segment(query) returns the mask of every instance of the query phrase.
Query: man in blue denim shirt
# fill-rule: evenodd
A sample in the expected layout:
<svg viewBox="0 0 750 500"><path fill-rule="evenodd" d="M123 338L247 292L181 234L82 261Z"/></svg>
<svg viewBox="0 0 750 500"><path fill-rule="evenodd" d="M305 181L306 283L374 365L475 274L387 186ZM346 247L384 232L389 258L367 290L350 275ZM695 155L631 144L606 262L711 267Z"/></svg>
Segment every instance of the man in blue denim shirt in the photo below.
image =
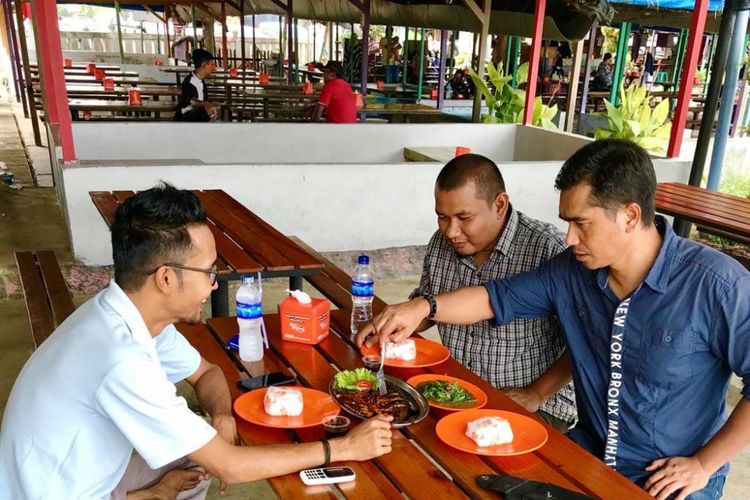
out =
<svg viewBox="0 0 750 500"><path fill-rule="evenodd" d="M571 438L658 498L720 498L730 459L750 441L750 274L733 259L702 245L676 236L663 217L654 215L655 172L647 153L633 143L614 140L592 142L574 154L564 165L555 183L560 192L560 217L570 225L565 240L570 247L534 271L486 284L392 306L374 319L373 327L382 340L403 340L424 317L430 315L440 322L463 324L493 318L501 325L514 319L556 314L563 324L570 354L580 422L571 432ZM732 371L744 378L743 398L728 419L725 413L726 395ZM359 335L363 340L369 329Z"/></svg>

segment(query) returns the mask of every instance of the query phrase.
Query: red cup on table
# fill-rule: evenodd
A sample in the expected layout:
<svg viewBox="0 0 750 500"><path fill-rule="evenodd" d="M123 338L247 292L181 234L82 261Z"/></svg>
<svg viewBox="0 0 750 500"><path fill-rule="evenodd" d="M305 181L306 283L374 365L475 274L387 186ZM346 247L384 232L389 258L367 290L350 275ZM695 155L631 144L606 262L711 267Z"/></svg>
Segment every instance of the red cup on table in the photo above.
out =
<svg viewBox="0 0 750 500"><path fill-rule="evenodd" d="M161 60L157 59L154 59L153 64L157 66L159 66L163 64Z"/></svg>
<svg viewBox="0 0 750 500"><path fill-rule="evenodd" d="M237 77L238 75L238 69L235 67L231 67L233 68L230 68L228 73L230 77Z"/></svg>
<svg viewBox="0 0 750 500"><path fill-rule="evenodd" d="M104 70L102 69L95 69L95 74L94 72L95 79L99 81L103 81L106 75Z"/></svg>
<svg viewBox="0 0 750 500"><path fill-rule="evenodd" d="M87 64L86 68L88 73L93 75L95 73L96 67L95 63L87 63Z"/></svg>
<svg viewBox="0 0 750 500"><path fill-rule="evenodd" d="M73 63L71 58L65 58L64 61L64 67L67 68L71 68Z"/></svg>
<svg viewBox="0 0 750 500"><path fill-rule="evenodd" d="M128 90L129 104L131 106L142 106L143 102L141 96L140 89L136 88L132 88Z"/></svg>
<svg viewBox="0 0 750 500"><path fill-rule="evenodd" d="M106 92L107 91L114 91L115 84L114 83L114 79L110 77L105 77L103 80L103 86Z"/></svg>
<svg viewBox="0 0 750 500"><path fill-rule="evenodd" d="M307 66L307 70L311 72L315 70L315 64L313 63L308 63Z"/></svg>
<svg viewBox="0 0 750 500"><path fill-rule="evenodd" d="M314 93L314 90L312 82L307 81L303 83L303 93L307 95L310 95Z"/></svg>
<svg viewBox="0 0 750 500"><path fill-rule="evenodd" d="M438 88L436 87L432 87L430 91L430 99L437 99L438 97Z"/></svg>
<svg viewBox="0 0 750 500"><path fill-rule="evenodd" d="M455 157L465 154L470 154L471 152L471 147L457 146L455 149Z"/></svg>
<svg viewBox="0 0 750 500"><path fill-rule="evenodd" d="M265 85L269 83L269 75L266 73L261 73L259 77L259 82L261 85Z"/></svg>
<svg viewBox="0 0 750 500"><path fill-rule="evenodd" d="M385 85L385 82L382 80L377 80L376 83L376 88L380 90L384 89Z"/></svg>
<svg viewBox="0 0 750 500"><path fill-rule="evenodd" d="M92 111L90 110L84 110L83 112L83 116L84 120L88 120L92 118Z"/></svg>

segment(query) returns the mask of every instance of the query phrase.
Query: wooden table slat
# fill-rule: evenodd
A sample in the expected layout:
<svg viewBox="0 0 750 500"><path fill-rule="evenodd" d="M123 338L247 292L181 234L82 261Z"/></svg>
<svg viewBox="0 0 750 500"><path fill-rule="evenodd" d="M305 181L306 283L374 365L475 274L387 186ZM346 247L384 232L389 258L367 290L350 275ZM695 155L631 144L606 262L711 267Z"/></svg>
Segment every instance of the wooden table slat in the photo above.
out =
<svg viewBox="0 0 750 500"><path fill-rule="evenodd" d="M89 193L89 194L97 209L104 219L110 229L114 222L115 214L117 207L117 203L111 192L101 191L95 191Z"/></svg>
<svg viewBox="0 0 750 500"><path fill-rule="evenodd" d="M62 276L60 268L53 251L41 251L37 253L37 261L41 270L44 283L50 302L53 323L55 328L61 324L75 309L70 293Z"/></svg>
<svg viewBox="0 0 750 500"><path fill-rule="evenodd" d="M723 210L737 214L741 214L745 217L750 217L750 199L737 197L721 196L715 196L721 193L711 193L707 196L706 192L702 192L694 190L685 190L659 187L656 192L656 197L661 197L674 200L680 200L686 203L690 203L699 207L701 206L719 210Z"/></svg>
<svg viewBox="0 0 750 500"><path fill-rule="evenodd" d="M232 211L243 215L243 219L252 220L265 237L267 237L279 247L283 249L284 254L293 262L294 266L300 269L319 269L323 267L322 263L301 248L283 234L225 192L221 190L203 191Z"/></svg>
<svg viewBox="0 0 750 500"><path fill-rule="evenodd" d="M655 197L657 211L685 212L686 216L701 218L719 224L724 223L738 230L750 231L750 214L743 214L731 209L711 204L702 204L692 201L660 194Z"/></svg>
<svg viewBox="0 0 750 500"><path fill-rule="evenodd" d="M16 263L23 286L23 290L28 316L32 329L32 335L36 349L54 330L54 324L46 298L43 282L31 252L16 252L15 257Z"/></svg>
<svg viewBox="0 0 750 500"><path fill-rule="evenodd" d="M375 460L391 479L411 498L459 498L464 496L463 492L445 476L418 450L414 447L402 433L394 431L393 451ZM311 387L327 392L329 384L336 372L325 358L315 349L303 344L282 341L280 337L277 314L264 316L271 346L286 364L294 367L297 372Z"/></svg>
<svg viewBox="0 0 750 500"><path fill-rule="evenodd" d="M224 261L233 272L242 273L256 273L263 270L263 265L258 262L245 252L232 240L217 227L213 221L209 220L208 226L214 237L218 255L220 255L219 260Z"/></svg>
<svg viewBox="0 0 750 500"><path fill-rule="evenodd" d="M750 202L750 198L745 198L738 196L709 190L695 186L677 183L661 183L657 185L656 192L673 193L682 195L700 201L719 201L726 202L744 209L746 209Z"/></svg>
<svg viewBox="0 0 750 500"><path fill-rule="evenodd" d="M194 191L205 206L211 220L223 231L244 248L258 257L258 261L271 271L277 270L282 271L295 269L293 263L288 259L268 240L263 238L263 234L258 232L256 228L247 225L226 207L219 204L205 192Z"/></svg>

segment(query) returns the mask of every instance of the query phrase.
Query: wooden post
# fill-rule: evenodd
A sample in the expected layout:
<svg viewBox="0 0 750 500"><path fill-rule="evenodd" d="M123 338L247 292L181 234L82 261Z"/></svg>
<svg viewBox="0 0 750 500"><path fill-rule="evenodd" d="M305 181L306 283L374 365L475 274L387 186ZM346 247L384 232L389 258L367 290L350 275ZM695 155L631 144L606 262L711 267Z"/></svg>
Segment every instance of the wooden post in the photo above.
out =
<svg viewBox="0 0 750 500"><path fill-rule="evenodd" d="M409 34L410 28L405 26L405 36L404 47L402 52L403 56L403 72L402 79L404 86L407 82L408 68L408 48Z"/></svg>
<svg viewBox="0 0 750 500"><path fill-rule="evenodd" d="M239 66L234 62L234 67L244 68L245 58L246 54L245 43L245 26L244 24L245 14L244 10L245 4L244 0L240 0L239 18L240 22L240 52L241 62Z"/></svg>
<svg viewBox="0 0 750 500"><path fill-rule="evenodd" d="M26 40L25 27L23 21L23 16L20 2L16 4L16 17L18 28L18 36L23 67L25 87L27 98L29 105L29 114L32 126L35 143L36 146L43 146L41 138L39 125L37 115L29 63L28 48Z"/></svg>
<svg viewBox="0 0 750 500"><path fill-rule="evenodd" d="M698 59L699 43L700 38L704 32L709 0L696 0L692 18L689 39L682 74L672 125L669 145L667 151L667 157L674 157L679 155L685 126L694 77Z"/></svg>
<svg viewBox="0 0 750 500"><path fill-rule="evenodd" d="M121 23L120 12L120 8L119 1L115 0L114 4L116 13L116 21L118 41L118 45L120 58L120 63L124 65L124 53L122 37Z"/></svg>
<svg viewBox="0 0 750 500"><path fill-rule="evenodd" d="M257 52L256 33L255 14L253 14L251 18L252 22L252 48L253 68L257 71L259 67L259 64L256 52Z"/></svg>
<svg viewBox="0 0 750 500"><path fill-rule="evenodd" d="M489 35L489 27L492 5L492 0L484 0L484 9L480 10L475 0L466 0L465 3L479 20L481 24L481 33L479 37L479 51L476 72L480 80L484 80L485 68L485 63L487 48L487 38ZM475 92L472 113L472 121L477 122L480 120L481 108L481 102L482 94L477 89Z"/></svg>
<svg viewBox="0 0 750 500"><path fill-rule="evenodd" d="M425 42L425 29L421 27L420 35L421 37L419 58L420 56L419 65L418 83L417 94L417 101L421 101L422 97L423 88L424 66Z"/></svg>
<svg viewBox="0 0 750 500"><path fill-rule="evenodd" d="M44 97L46 111L45 115L48 123L57 124L62 148L63 161L72 162L76 160L70 112L68 102L57 14L56 2L34 1L32 5L35 29L38 65L40 72L40 76L43 81Z"/></svg>
<svg viewBox="0 0 750 500"><path fill-rule="evenodd" d="M164 8L165 13L164 18L166 46L166 52L169 60L172 56L172 49L170 44L169 21L169 5L165 3Z"/></svg>
<svg viewBox="0 0 750 500"><path fill-rule="evenodd" d="M438 89L437 108L442 110L445 90L445 80L446 58L448 31L446 30L441 30L440 55Z"/></svg>
<svg viewBox="0 0 750 500"><path fill-rule="evenodd" d="M579 40L575 45L571 74L569 79L567 100L566 107L566 117L564 130L572 134L574 126L574 117L576 109L576 102L580 76L581 72L581 66L583 51L583 40Z"/></svg>
<svg viewBox="0 0 750 500"><path fill-rule="evenodd" d="M294 20L294 50L293 54L294 64L294 84L299 83L299 57L300 59L299 50L298 20L296 17Z"/></svg>
<svg viewBox="0 0 750 500"><path fill-rule="evenodd" d="M288 76L288 82L290 85L294 83L293 64L294 64L293 57L294 46L293 33L293 0L287 0L287 14L286 18L287 24L287 33L288 55L288 62L287 66Z"/></svg>
<svg viewBox="0 0 750 500"><path fill-rule="evenodd" d="M23 110L24 117L28 117L28 108L24 91L24 79L22 73L20 57L14 24L12 7L10 0L3 0L3 9L7 30L7 34L9 46L9 51L12 73L14 92L17 102L21 102Z"/></svg>
<svg viewBox="0 0 750 500"><path fill-rule="evenodd" d="M362 5L363 20L362 31L362 45L361 68L361 93L363 100L367 93L368 66L369 58L369 40L370 18L370 0L363 0ZM361 116L362 121L364 121L364 113Z"/></svg>
<svg viewBox="0 0 750 500"><path fill-rule="evenodd" d="M591 68L591 63L593 56L593 52L596 39L596 35L598 28L598 24L594 22L589 33L589 44L585 68L584 83L582 94L582 98L580 110L580 115L584 114L586 110L590 76Z"/></svg>
<svg viewBox="0 0 750 500"><path fill-rule="evenodd" d="M529 72L526 90L526 95L523 119L523 125L532 125L538 75L541 45L546 5L546 0L536 0L534 19L534 24L530 59L529 64Z"/></svg>

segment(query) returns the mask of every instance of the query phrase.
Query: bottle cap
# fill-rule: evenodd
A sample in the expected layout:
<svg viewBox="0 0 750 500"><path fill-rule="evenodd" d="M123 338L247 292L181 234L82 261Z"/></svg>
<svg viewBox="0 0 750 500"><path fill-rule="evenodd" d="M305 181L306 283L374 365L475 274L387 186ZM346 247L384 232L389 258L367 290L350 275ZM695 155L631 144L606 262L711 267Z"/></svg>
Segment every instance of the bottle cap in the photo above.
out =
<svg viewBox="0 0 750 500"><path fill-rule="evenodd" d="M248 284L253 284L254 282L254 276L249 274L243 274L241 278L241 279L243 285Z"/></svg>
<svg viewBox="0 0 750 500"><path fill-rule="evenodd" d="M368 265L369 263L369 257L366 255L360 255L358 258L358 264L363 265Z"/></svg>

